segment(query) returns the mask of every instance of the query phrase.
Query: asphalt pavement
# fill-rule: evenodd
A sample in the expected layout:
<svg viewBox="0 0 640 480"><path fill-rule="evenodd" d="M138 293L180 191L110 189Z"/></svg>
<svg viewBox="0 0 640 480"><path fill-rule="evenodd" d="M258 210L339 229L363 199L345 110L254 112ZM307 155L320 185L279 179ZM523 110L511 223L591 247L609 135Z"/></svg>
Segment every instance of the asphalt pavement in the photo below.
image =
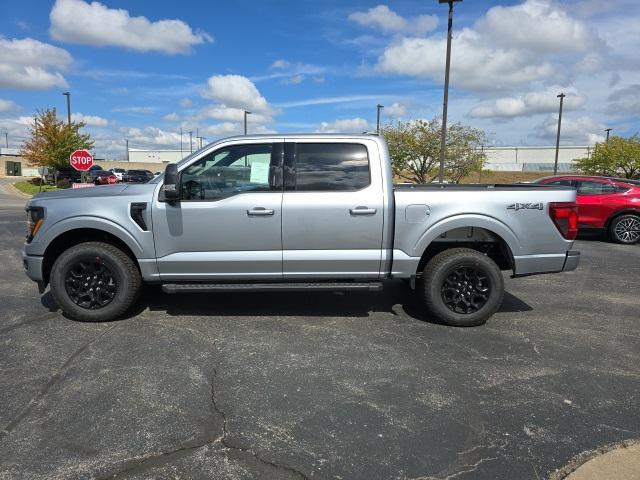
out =
<svg viewBox="0 0 640 480"><path fill-rule="evenodd" d="M484 327L454 328L433 323L423 314L402 282L389 282L383 292L166 295L157 288L146 288L139 306L128 318L108 323L81 323L63 317L48 292L41 296L23 273L20 252L25 233L24 199L14 198L0 187L0 479L171 478L261 479L310 478L363 479L412 478L511 479L546 478L584 452L640 437L640 248L584 239L575 243L583 258L577 272L506 280L507 293L502 309Z"/></svg>

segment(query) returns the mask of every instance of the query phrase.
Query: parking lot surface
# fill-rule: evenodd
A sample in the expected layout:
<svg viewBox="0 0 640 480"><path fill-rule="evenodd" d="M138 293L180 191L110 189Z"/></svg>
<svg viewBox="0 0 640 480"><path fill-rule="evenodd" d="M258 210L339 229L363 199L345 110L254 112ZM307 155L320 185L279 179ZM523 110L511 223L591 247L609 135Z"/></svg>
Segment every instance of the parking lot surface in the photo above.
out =
<svg viewBox="0 0 640 480"><path fill-rule="evenodd" d="M402 282L389 282L383 293L288 293L192 295L167 296L157 288L146 288L139 308L127 318L109 323L81 323L63 317L48 292L41 297L22 271L20 252L26 227L20 202L0 201L0 478L214 478L218 479L319 478L365 479L382 478L545 478L582 452L640 436L640 248L584 239L575 243L583 255L579 269L571 273L506 280L507 293L503 307L485 326L465 329L437 325L425 317Z"/></svg>

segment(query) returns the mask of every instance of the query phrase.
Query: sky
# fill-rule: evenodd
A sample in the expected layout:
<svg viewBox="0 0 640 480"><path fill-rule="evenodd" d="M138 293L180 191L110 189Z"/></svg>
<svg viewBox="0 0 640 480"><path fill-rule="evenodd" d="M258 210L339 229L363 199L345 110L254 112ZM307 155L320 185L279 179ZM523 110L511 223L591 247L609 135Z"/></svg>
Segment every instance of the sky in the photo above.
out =
<svg viewBox="0 0 640 480"><path fill-rule="evenodd" d="M243 110L248 110L249 133L332 132L360 133L375 130L377 104L383 104L382 123L432 118L441 114L446 44L447 7L434 0L401 0L388 3L328 0L201 2L150 1L14 0L0 3L0 134L7 131L10 147L19 147L28 135L28 126L37 110L55 107L60 117L66 119L66 100L61 92L70 91L72 119L84 121L95 142L94 153L101 158L124 159L126 138L130 148L180 148L180 130L203 137L204 143L243 132ZM640 1L554 0L497 1L463 0L455 8L448 120L484 129L492 146L554 145L558 118L558 93L565 92L561 144L586 145L603 140L607 127L616 135L631 136L640 130ZM189 133L183 133L183 148L189 149Z"/></svg>

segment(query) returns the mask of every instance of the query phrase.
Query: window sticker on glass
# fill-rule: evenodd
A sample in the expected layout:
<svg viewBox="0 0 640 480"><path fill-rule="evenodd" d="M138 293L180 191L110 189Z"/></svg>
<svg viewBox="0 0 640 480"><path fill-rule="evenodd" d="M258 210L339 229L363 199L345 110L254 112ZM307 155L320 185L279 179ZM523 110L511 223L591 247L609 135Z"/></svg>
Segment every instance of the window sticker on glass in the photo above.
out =
<svg viewBox="0 0 640 480"><path fill-rule="evenodd" d="M251 164L250 183L266 184L268 183L269 169L269 163L255 162Z"/></svg>

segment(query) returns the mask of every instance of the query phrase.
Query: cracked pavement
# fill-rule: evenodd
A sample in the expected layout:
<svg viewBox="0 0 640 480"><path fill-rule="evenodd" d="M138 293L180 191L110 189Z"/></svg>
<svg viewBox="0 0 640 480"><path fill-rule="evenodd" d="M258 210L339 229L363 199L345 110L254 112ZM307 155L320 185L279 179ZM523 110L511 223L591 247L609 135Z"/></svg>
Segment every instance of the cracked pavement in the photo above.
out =
<svg viewBox="0 0 640 480"><path fill-rule="evenodd" d="M26 226L21 209L0 202L0 479L135 479L154 478L279 479L288 478L397 479L545 478L579 454L612 443L640 437L640 246L619 246L591 239L576 242L583 255L578 271L506 281L507 293L503 309L485 326L460 330L428 322L402 282L390 282L382 293L276 293L167 296L155 287L145 288L139 308L124 320L95 324L76 322L62 316L48 293L41 297L22 271L20 252Z"/></svg>

